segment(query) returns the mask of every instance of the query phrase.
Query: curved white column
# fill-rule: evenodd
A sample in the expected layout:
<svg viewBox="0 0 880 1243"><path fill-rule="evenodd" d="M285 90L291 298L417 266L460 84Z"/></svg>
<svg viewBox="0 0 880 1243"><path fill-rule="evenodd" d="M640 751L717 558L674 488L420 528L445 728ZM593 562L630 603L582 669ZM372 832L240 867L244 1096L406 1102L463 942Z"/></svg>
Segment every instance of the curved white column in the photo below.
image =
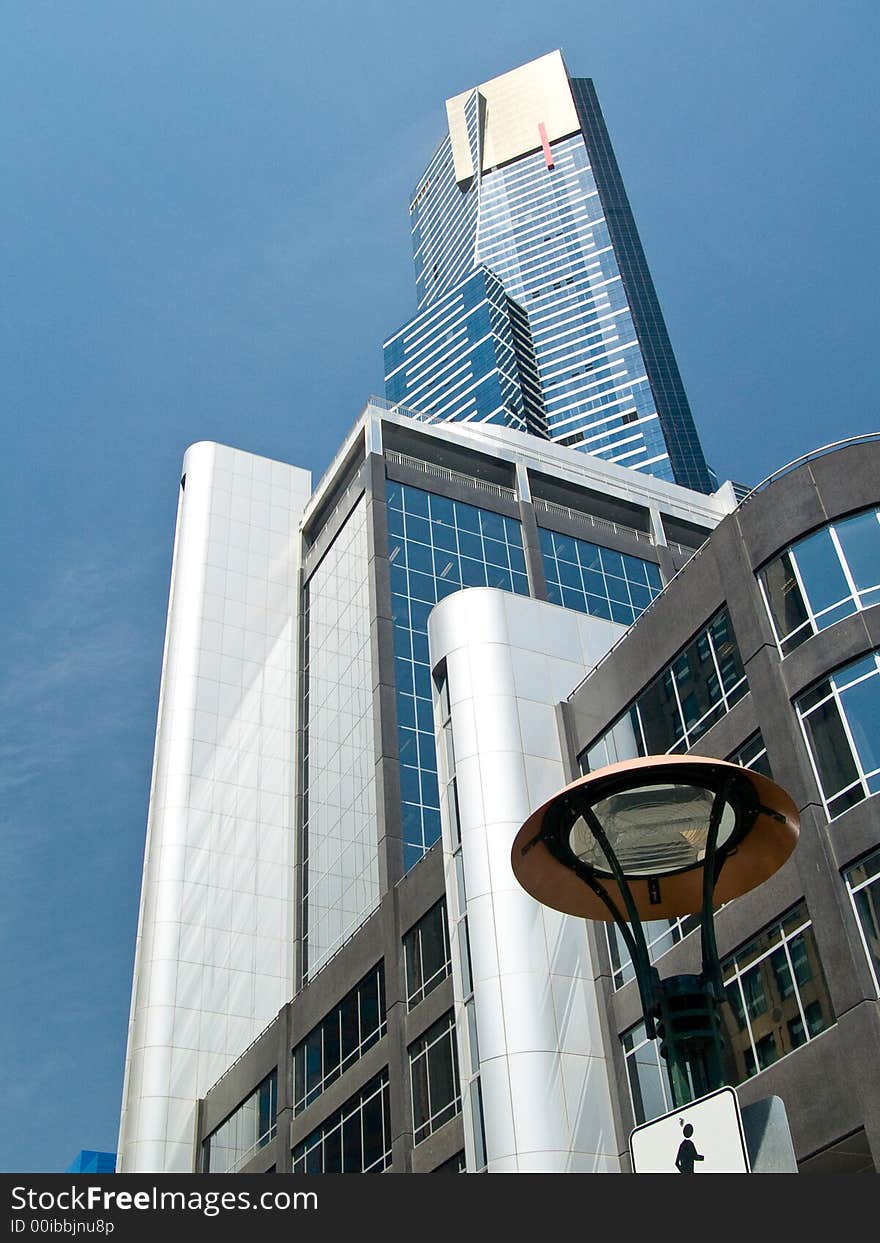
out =
<svg viewBox="0 0 880 1243"><path fill-rule="evenodd" d="M509 863L513 837L529 814L566 782L554 709L621 634L625 627L501 591L481 587L450 595L434 609L428 625L432 668L445 661L450 701L460 819L465 912L460 911L461 889L445 806L443 829L451 923L466 912L474 983L474 1007L489 1172L604 1171L618 1168L609 1079L599 1025L595 966L591 959L584 922L540 906L518 886ZM470 1057L464 1017L460 966L454 973L460 1024L459 1046L466 1079ZM466 1122L471 1117L465 1091Z"/></svg>

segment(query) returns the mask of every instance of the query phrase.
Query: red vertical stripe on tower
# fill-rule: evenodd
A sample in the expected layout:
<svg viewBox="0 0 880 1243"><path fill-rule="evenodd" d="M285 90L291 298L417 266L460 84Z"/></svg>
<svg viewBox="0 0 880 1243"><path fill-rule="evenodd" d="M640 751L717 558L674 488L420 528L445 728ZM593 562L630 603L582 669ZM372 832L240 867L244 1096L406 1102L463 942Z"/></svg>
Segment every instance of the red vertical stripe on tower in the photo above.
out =
<svg viewBox="0 0 880 1243"><path fill-rule="evenodd" d="M545 124L542 121L538 126L539 133L547 167L550 169L554 168L553 158L547 135Z"/></svg>

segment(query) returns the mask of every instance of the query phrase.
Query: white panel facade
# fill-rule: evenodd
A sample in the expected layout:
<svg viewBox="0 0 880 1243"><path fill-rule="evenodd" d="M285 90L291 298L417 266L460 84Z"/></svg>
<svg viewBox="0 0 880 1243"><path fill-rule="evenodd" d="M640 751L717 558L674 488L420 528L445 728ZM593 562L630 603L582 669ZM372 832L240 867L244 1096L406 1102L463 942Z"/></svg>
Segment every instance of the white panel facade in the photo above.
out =
<svg viewBox="0 0 880 1243"><path fill-rule="evenodd" d="M474 168L469 148L464 106L476 88L486 101L486 119L482 145L483 155L481 172L485 172L538 148L542 144L538 125L543 125L547 140L551 142L578 131L579 124L561 52L557 50L447 100L446 107L457 177L460 182L474 175Z"/></svg>
<svg viewBox="0 0 880 1243"><path fill-rule="evenodd" d="M362 497L310 578L306 587L308 664L303 673L306 686L303 863L305 967L308 975L314 975L361 924L380 899L376 813L373 702L366 500Z"/></svg>
<svg viewBox="0 0 880 1243"><path fill-rule="evenodd" d="M463 1084L479 1075L488 1172L599 1172L618 1169L609 1077L599 1028L596 974L584 922L540 906L517 885L509 861L514 836L530 813L566 783L554 705L565 698L625 630L623 626L489 588L464 590L443 600L430 615L429 634L432 667L445 660L454 748L454 771L440 774L447 782L454 776L458 799L461 851L443 805L443 838L450 926L467 924L479 1062L474 1066L466 1026L466 979L461 960L463 936L455 937L460 952L454 970ZM469 1168L474 1168L474 1112L469 1091L464 1092Z"/></svg>
<svg viewBox="0 0 880 1243"><path fill-rule="evenodd" d="M309 472L216 444L198 443L185 453L177 524L148 823L118 1153L118 1169L127 1172L189 1172L192 1168L196 1103L293 995L293 848L292 801L295 748L294 693L299 521L312 487Z"/></svg>

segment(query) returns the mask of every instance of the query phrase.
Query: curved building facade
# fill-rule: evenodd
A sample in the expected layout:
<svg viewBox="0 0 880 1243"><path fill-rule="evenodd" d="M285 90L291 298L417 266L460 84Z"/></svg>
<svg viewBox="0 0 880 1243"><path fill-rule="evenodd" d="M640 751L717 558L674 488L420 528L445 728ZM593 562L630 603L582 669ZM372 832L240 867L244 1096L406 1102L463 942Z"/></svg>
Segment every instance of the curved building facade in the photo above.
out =
<svg viewBox="0 0 880 1243"><path fill-rule="evenodd" d="M874 800L880 786L880 444L877 440L841 447L791 470L749 498L729 515L608 656L589 674L564 705L570 774L641 754L690 751L759 767L792 793L801 812L802 834L793 858L771 881L721 909L715 918L726 983L725 1034L729 1077L744 1104L774 1094L785 1100L801 1170L874 1170L880 1163L880 1077L876 1055L880 1033L880 813ZM596 951L607 968L605 1003L621 1085L618 1106L623 1130L671 1108L657 1051L645 1039L637 993L625 952L614 936L596 936ZM699 969L699 947L684 921L651 925L654 954L662 975Z"/></svg>

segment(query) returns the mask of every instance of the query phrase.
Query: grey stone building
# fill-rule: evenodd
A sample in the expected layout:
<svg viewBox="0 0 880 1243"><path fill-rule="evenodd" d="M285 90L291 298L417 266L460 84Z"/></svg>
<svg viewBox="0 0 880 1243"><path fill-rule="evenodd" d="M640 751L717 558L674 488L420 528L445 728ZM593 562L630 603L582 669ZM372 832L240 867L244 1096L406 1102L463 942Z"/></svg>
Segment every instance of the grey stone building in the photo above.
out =
<svg viewBox="0 0 880 1243"><path fill-rule="evenodd" d="M676 751L733 759L768 773L793 795L802 815L800 843L788 864L768 883L721 909L715 920L730 1000L724 1010L729 1076L744 1104L772 1094L785 1101L801 1171L875 1171L880 1153L879 978L880 821L875 801L880 760L880 616L879 443L872 439L814 457L770 482L729 515L630 632L569 697L564 705L570 772L585 771L630 755ZM604 1010L614 1062L622 1130L670 1106L654 1048L646 1044L635 985L616 937L596 942L604 963ZM699 947L680 924L656 926L655 948L662 975L698 969Z"/></svg>

